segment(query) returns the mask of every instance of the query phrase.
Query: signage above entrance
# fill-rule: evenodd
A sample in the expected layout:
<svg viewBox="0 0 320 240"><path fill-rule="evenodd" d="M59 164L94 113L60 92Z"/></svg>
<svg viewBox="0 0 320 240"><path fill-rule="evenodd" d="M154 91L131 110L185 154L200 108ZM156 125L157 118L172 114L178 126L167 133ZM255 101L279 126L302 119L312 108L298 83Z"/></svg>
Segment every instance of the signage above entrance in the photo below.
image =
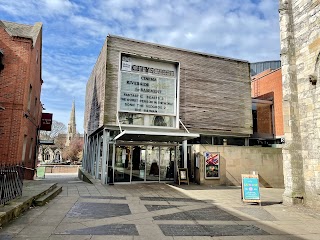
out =
<svg viewBox="0 0 320 240"><path fill-rule="evenodd" d="M177 80L176 77L176 64L172 63L149 60L128 56L122 56L121 63L121 83L119 99L119 111L123 112L139 113L174 116L176 115Z"/></svg>
<svg viewBox="0 0 320 240"><path fill-rule="evenodd" d="M127 73L123 72L121 75L121 83L120 106L120 111L130 112L149 113L154 114L175 115L175 87L176 83L175 79L165 78L161 77L150 77L143 75L132 73Z"/></svg>
<svg viewBox="0 0 320 240"><path fill-rule="evenodd" d="M123 141L139 141L166 142L180 142L184 140L188 140L196 138L200 136L199 134L182 132L183 131L172 131L168 132L160 131L143 131L125 130L112 139L116 141L122 140Z"/></svg>

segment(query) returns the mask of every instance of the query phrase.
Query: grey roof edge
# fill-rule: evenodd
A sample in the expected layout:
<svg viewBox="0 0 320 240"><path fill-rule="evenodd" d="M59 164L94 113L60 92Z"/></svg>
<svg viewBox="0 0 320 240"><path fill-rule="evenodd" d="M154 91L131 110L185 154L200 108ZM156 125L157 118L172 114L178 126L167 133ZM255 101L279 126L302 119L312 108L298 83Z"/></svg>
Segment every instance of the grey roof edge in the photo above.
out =
<svg viewBox="0 0 320 240"><path fill-rule="evenodd" d="M167 48L180 51L192 53L196 54L201 55L218 58L224 59L238 62L249 63L249 61L240 59L227 57L223 56L206 53L202 52L196 51L180 48L178 48L161 44L155 43L139 40L133 39L115 35L109 34L108 33L107 39L108 37L121 39L134 42L147 44L160 47Z"/></svg>
<svg viewBox="0 0 320 240"><path fill-rule="evenodd" d="M13 22L2 20L0 20L0 27L4 28L7 33L12 37L18 37L30 39L32 40L34 46L39 35L42 29L43 24L40 22L36 22L34 25L24 24ZM30 34L24 34L15 32L13 28L10 29L10 25L12 27L17 27L17 26L21 28L25 28L25 31L28 27L29 28L31 29L27 32Z"/></svg>
<svg viewBox="0 0 320 240"><path fill-rule="evenodd" d="M36 22L33 27L32 30L33 35L32 33L33 46L35 45L36 41L42 30L42 28L43 24L40 22Z"/></svg>
<svg viewBox="0 0 320 240"><path fill-rule="evenodd" d="M257 78L254 77L260 74L262 73L260 73L255 75L251 77L251 82L253 82L262 78L271 74L273 74L273 73L278 71L282 69L281 68L280 66L279 68L271 70L271 71Z"/></svg>
<svg viewBox="0 0 320 240"><path fill-rule="evenodd" d="M264 63L271 62L281 62L281 60L268 60L264 61L252 62L249 63L252 64Z"/></svg>

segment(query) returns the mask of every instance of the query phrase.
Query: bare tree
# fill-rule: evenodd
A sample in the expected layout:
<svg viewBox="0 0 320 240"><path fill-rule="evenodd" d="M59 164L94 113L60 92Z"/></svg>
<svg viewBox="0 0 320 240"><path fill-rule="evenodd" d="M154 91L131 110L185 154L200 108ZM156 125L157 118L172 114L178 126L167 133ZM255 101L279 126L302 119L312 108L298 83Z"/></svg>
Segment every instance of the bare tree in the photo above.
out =
<svg viewBox="0 0 320 240"><path fill-rule="evenodd" d="M81 154L83 149L83 143L84 145L83 138L77 137L76 137L72 139L69 146L65 147L63 153L63 159L72 161L72 162L80 160L82 156Z"/></svg>
<svg viewBox="0 0 320 240"><path fill-rule="evenodd" d="M51 131L40 131L40 139L45 140L52 140L56 138L59 134L64 133L65 133L67 129L66 125L61 122L59 122L55 120L52 121L52 126Z"/></svg>

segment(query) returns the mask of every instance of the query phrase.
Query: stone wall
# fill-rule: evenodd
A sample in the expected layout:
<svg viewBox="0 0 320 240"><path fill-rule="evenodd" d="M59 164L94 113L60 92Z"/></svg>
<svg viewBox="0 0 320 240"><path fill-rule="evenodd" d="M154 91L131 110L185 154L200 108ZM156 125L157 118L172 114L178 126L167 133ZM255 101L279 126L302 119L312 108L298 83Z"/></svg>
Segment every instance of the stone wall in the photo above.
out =
<svg viewBox="0 0 320 240"><path fill-rule="evenodd" d="M41 165L45 167L45 172L48 173L77 173L80 166L78 165Z"/></svg>
<svg viewBox="0 0 320 240"><path fill-rule="evenodd" d="M241 182L241 174L248 174L253 171L258 171L259 176L260 187L284 188L283 177L282 154L281 149L275 148L252 147L236 146L225 146L203 145L194 145L194 153L200 153L198 175L198 180L200 180L200 184L236 186L240 186ZM220 179L205 179L204 162L203 152L216 152L220 153Z"/></svg>
<svg viewBox="0 0 320 240"><path fill-rule="evenodd" d="M319 80L320 76L319 71L320 35L320 1L316 0L298 0L294 1L280 0L279 10L280 14L281 51L283 91L284 123L284 127L286 143L283 149L284 166L285 186L284 202L289 204L300 203L304 203L310 206L320 207L320 157L319 153L320 149L320 95ZM318 79L317 83L310 81L310 79Z"/></svg>

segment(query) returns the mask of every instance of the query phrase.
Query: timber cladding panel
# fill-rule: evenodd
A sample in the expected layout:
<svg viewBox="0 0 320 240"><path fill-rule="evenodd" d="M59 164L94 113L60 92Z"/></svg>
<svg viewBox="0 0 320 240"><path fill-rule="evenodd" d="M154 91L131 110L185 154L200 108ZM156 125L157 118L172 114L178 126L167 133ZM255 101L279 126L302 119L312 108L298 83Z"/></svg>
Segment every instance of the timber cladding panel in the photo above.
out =
<svg viewBox="0 0 320 240"><path fill-rule="evenodd" d="M103 125L103 114L105 105L104 103L106 99L105 96L105 89L108 89L106 85L106 62L107 54L106 56L107 48L107 44L105 43L102 49L95 65L93 69L90 77L87 83L86 90L84 122L84 128L87 133L91 133Z"/></svg>
<svg viewBox="0 0 320 240"><path fill-rule="evenodd" d="M105 102L104 125L116 125L118 82L119 67L120 59L120 53L126 53L149 58L166 60L179 63L180 65L180 102L179 113L181 120L191 132L197 132L236 135L247 135L252 133L251 90L249 72L249 63L241 60L235 60L177 49L123 38L114 36L108 36L107 45L106 81Z"/></svg>

